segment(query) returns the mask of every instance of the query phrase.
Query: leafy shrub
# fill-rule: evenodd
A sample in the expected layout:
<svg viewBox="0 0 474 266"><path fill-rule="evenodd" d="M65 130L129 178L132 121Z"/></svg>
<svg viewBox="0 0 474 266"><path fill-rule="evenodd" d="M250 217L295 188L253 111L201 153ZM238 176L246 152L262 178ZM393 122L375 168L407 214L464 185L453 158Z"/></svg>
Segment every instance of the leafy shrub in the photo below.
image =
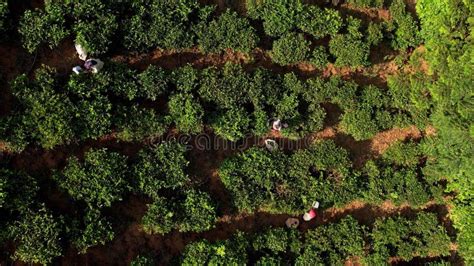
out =
<svg viewBox="0 0 474 266"><path fill-rule="evenodd" d="M383 39L382 24L372 22L368 24L366 40L369 45L378 45L382 40Z"/></svg>
<svg viewBox="0 0 474 266"><path fill-rule="evenodd" d="M164 134L167 128L163 117L159 117L152 109L141 108L136 105L127 108L119 106L116 116L115 124L117 133L117 138L124 141L139 141L148 138L155 138Z"/></svg>
<svg viewBox="0 0 474 266"><path fill-rule="evenodd" d="M314 65L319 68L324 68L329 63L328 58L328 53L325 47L323 46L319 46L315 47L312 53L312 58L311 56L310 62Z"/></svg>
<svg viewBox="0 0 474 266"><path fill-rule="evenodd" d="M353 217L349 216L336 223L325 225L309 231L305 234L305 240L304 249L302 253L297 259L297 265L315 265L319 264L324 265L338 265L343 264L349 257L354 256L363 257L364 253L364 246L363 229Z"/></svg>
<svg viewBox="0 0 474 266"><path fill-rule="evenodd" d="M238 17L237 13L228 9L228 10L204 27L197 33L199 46L202 51L215 53L224 51L226 49L230 49L246 53L251 52L256 46L258 42L258 37L247 19Z"/></svg>
<svg viewBox="0 0 474 266"><path fill-rule="evenodd" d="M206 240L203 240L187 245L182 255L181 265L215 265L217 264L232 265L241 264L247 262L248 258L246 251L248 244L244 237L238 234L231 239L212 243Z"/></svg>
<svg viewBox="0 0 474 266"><path fill-rule="evenodd" d="M168 91L169 81L169 77L165 71L161 68L153 65L150 65L145 71L141 72L138 76L140 86L139 92L139 96L151 100L157 100L159 96L163 95Z"/></svg>
<svg viewBox="0 0 474 266"><path fill-rule="evenodd" d="M201 74L202 77L199 89L199 96L206 101L217 104L218 107L223 108L230 108L237 107L247 101L247 97L244 88L250 87L250 76L243 70L241 65L230 63L226 63L222 70L219 70L213 67L205 69Z"/></svg>
<svg viewBox="0 0 474 266"><path fill-rule="evenodd" d="M178 227L180 232L202 232L210 229L214 227L217 219L216 208L214 203L208 193L203 192L195 190L186 191L186 197L184 202L179 213L180 217Z"/></svg>
<svg viewBox="0 0 474 266"><path fill-rule="evenodd" d="M140 96L140 88L138 84L137 77L137 73L126 65L125 64L113 63L112 62L107 65L107 68L105 68L95 75L95 80L102 88L98 91L109 91L118 96L124 97L129 100L132 100Z"/></svg>
<svg viewBox="0 0 474 266"><path fill-rule="evenodd" d="M115 15L105 13L100 16L94 19L89 19L85 21L79 21L74 27L74 31L76 35L75 42L81 45L89 54L94 55L106 53L112 43L112 38L116 32L119 26Z"/></svg>
<svg viewBox="0 0 474 266"><path fill-rule="evenodd" d="M111 132L112 120L112 104L107 97L103 96L99 96L92 99L83 99L79 101L76 105L76 119L74 125L75 136L79 137L81 139L85 139L89 138L96 139L102 136Z"/></svg>
<svg viewBox="0 0 474 266"><path fill-rule="evenodd" d="M84 217L84 223L85 227L73 241L74 245L78 249L80 253L85 254L89 248L98 245L103 245L114 238L114 233L112 229L111 225L101 214L99 210L93 209L88 209Z"/></svg>
<svg viewBox="0 0 474 266"><path fill-rule="evenodd" d="M362 140L372 138L379 130L377 123L372 117L372 111L368 108L359 108L351 111L346 111L342 117L341 123L341 127L343 131L353 136L357 140Z"/></svg>
<svg viewBox="0 0 474 266"><path fill-rule="evenodd" d="M29 210L25 212L21 218L12 225L9 229L10 232L17 244L13 258L28 263L36 263L47 264L51 263L54 258L62 255L63 250L60 243L62 231L61 219L56 218L43 206L37 210Z"/></svg>
<svg viewBox="0 0 474 266"><path fill-rule="evenodd" d="M263 1L249 1L247 5L250 17L263 20L263 24L265 33L270 36L275 37L283 35L295 29L297 25L299 15L304 10L304 5L299 1L290 1L268 0Z"/></svg>
<svg viewBox="0 0 474 266"><path fill-rule="evenodd" d="M219 175L224 185L229 191L232 196L233 201L236 207L241 211L252 212L258 208L267 209L271 208L276 202L272 194L279 182L283 181L285 162L286 156L280 152L271 153L265 150L256 148L251 148L242 153L237 156L226 159L221 165L219 169Z"/></svg>
<svg viewBox="0 0 474 266"><path fill-rule="evenodd" d="M397 142L393 144L384 152L383 157L386 160L393 163L404 166L416 166L419 162L419 158L421 154L419 149L416 143L411 142L407 143Z"/></svg>
<svg viewBox="0 0 474 266"><path fill-rule="evenodd" d="M15 96L20 100L23 110L19 118L20 119L15 126L20 127L21 132L30 138L37 141L40 145L46 148L51 148L57 145L68 143L72 139L73 135L72 123L74 107L70 100L65 95L55 92L56 81L54 75L54 70L46 67L42 67L36 73L36 79L32 82L28 81L26 75L22 75L16 78L12 85L12 89Z"/></svg>
<svg viewBox="0 0 474 266"><path fill-rule="evenodd" d="M183 133L197 133L201 132L203 123L202 119L204 112L203 108L197 100L193 98L192 94L179 93L171 96L169 102L168 101L169 115L167 118L168 122L174 123L179 131Z"/></svg>
<svg viewBox="0 0 474 266"><path fill-rule="evenodd" d="M315 5L306 5L304 9L298 22L298 27L304 32L308 33L312 35L316 38L322 38L328 35L332 36L336 34L342 26L342 18L337 10L331 9L326 8L322 9Z"/></svg>
<svg viewBox="0 0 474 266"><path fill-rule="evenodd" d="M183 67L176 69L172 72L172 81L173 83L176 87L178 91L188 93L193 91L197 88L200 83L201 76L199 71L190 65L188 64Z"/></svg>
<svg viewBox="0 0 474 266"><path fill-rule="evenodd" d="M284 35L278 40L274 41L273 46L271 53L272 60L278 64L283 65L287 65L296 63L304 61L308 59L308 54L310 50L309 45L311 44L305 40L303 34L289 33Z"/></svg>
<svg viewBox="0 0 474 266"><path fill-rule="evenodd" d="M37 181L32 177L22 172L14 171L6 169L0 168L0 208L9 212L18 212L23 213L29 211L30 207L34 206L39 188Z"/></svg>
<svg viewBox="0 0 474 266"><path fill-rule="evenodd" d="M196 0L162 1L152 0L148 0L144 2L133 2L130 8L132 14L129 19L124 22L125 27L124 32L124 44L128 49L135 50L144 50L156 47L164 49L181 48L191 47L194 43L194 34L192 33L193 17L197 17L198 9L199 6Z"/></svg>
<svg viewBox="0 0 474 266"><path fill-rule="evenodd" d="M368 189L366 192L366 196L369 201L381 202L385 200L390 200L396 204L402 204L408 202L411 206L416 207L426 204L433 196L430 188L418 175L415 167L400 167L397 169L392 166L383 166L372 164L368 180Z"/></svg>
<svg viewBox="0 0 474 266"><path fill-rule="evenodd" d="M156 263L155 258L151 255L139 255L133 259L130 264L132 266L151 266L156 265Z"/></svg>
<svg viewBox="0 0 474 266"><path fill-rule="evenodd" d="M177 215L176 213L167 199L156 196L152 204L148 204L148 210L142 218L141 224L144 231L149 234L164 234L169 232L175 228L176 224Z"/></svg>
<svg viewBox="0 0 474 266"><path fill-rule="evenodd" d="M66 167L59 173L55 177L60 187L68 192L74 200L83 200L92 208L103 207L107 207L111 206L112 202L122 199L122 195L128 190L128 184L125 177L126 169L126 157L117 153L110 152L106 148L88 151L85 155L84 162L79 162L78 158L74 157L70 157Z"/></svg>
<svg viewBox="0 0 474 266"><path fill-rule="evenodd" d="M248 129L250 123L250 119L246 111L240 108L231 108L231 109L220 111L214 118L211 123L211 125L216 134L225 139L233 141L236 141L244 136Z"/></svg>
<svg viewBox="0 0 474 266"><path fill-rule="evenodd" d="M374 251L386 259L392 256L398 256L407 261L415 257L440 256L444 256L449 255L449 250L450 240L443 225L439 225L436 215L431 213L419 213L414 220L409 220L403 217L399 217L380 219L376 220L371 236L373 241L373 247Z"/></svg>
<svg viewBox="0 0 474 266"><path fill-rule="evenodd" d="M389 27L395 28L395 38L392 42L392 46L396 49L405 49L409 47L415 47L421 42L421 38L419 36L419 28L417 23L413 17L406 10L406 5L404 1L400 0L394 0L391 4L389 10L393 19L389 23Z"/></svg>
<svg viewBox="0 0 474 266"><path fill-rule="evenodd" d="M7 29L7 20L9 11L8 7L8 3L7 0L3 0L1 1L0 2L0 33L2 33L6 31Z"/></svg>
<svg viewBox="0 0 474 266"><path fill-rule="evenodd" d="M364 66L368 64L369 46L363 41L348 34L338 34L331 39L329 45L329 49L331 54L336 57L335 66L349 66L353 67Z"/></svg>
<svg viewBox="0 0 474 266"><path fill-rule="evenodd" d="M348 0L348 3L358 7L367 8L371 7L374 8L382 8L384 4L384 0Z"/></svg>
<svg viewBox="0 0 474 266"><path fill-rule="evenodd" d="M189 163L185 156L185 146L175 142L166 142L156 146L141 150L138 155L138 160L134 166L134 175L136 179L138 187L138 191L153 198L158 197L158 191L163 188L177 188L183 186L189 179L188 175L184 172Z"/></svg>
<svg viewBox="0 0 474 266"><path fill-rule="evenodd" d="M31 53L35 52L42 44L48 44L50 48L57 46L69 33L65 26L66 22L65 17L65 11L60 4L52 3L48 3L44 11L39 9L33 10L26 10L20 21L19 30L23 40L23 46Z"/></svg>
<svg viewBox="0 0 474 266"><path fill-rule="evenodd" d="M270 251L269 253L279 254L279 252L290 253L299 253L303 243L300 238L301 236L298 231L291 230L287 230L283 228L276 228L274 229L270 229L255 235L252 240L252 248L256 251Z"/></svg>

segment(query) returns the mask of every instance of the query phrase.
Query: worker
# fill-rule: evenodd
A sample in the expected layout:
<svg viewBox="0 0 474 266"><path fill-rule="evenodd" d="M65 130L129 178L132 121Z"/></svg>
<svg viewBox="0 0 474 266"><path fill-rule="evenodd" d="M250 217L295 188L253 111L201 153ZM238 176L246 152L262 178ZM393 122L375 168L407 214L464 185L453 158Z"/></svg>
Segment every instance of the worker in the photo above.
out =
<svg viewBox="0 0 474 266"><path fill-rule="evenodd" d="M303 220L305 221L309 221L317 217L317 210L319 207L319 203L320 202L317 201L313 202L311 209L303 215Z"/></svg>
<svg viewBox="0 0 474 266"><path fill-rule="evenodd" d="M288 218L285 223L288 228L292 229L296 229L299 225L299 220L295 218Z"/></svg>
<svg viewBox="0 0 474 266"><path fill-rule="evenodd" d="M275 140L269 139L265 139L264 144L265 142L265 147L266 147L268 151L272 152L278 149L279 146L278 145Z"/></svg>
<svg viewBox="0 0 474 266"><path fill-rule="evenodd" d="M85 61L87 58L87 52L81 45L76 43L75 46L75 48L78 54L80 59L83 61Z"/></svg>
<svg viewBox="0 0 474 266"><path fill-rule="evenodd" d="M273 119L275 120L271 120L271 126L273 130L277 131L281 131L283 127L284 128L287 128L288 126L288 124L284 123L279 119Z"/></svg>

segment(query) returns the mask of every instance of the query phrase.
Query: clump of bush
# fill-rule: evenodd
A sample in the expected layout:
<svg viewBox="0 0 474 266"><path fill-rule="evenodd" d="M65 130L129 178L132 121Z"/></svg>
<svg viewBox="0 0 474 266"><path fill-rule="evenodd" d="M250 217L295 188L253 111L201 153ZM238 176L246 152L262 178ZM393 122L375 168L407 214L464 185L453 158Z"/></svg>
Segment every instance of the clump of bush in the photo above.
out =
<svg viewBox="0 0 474 266"><path fill-rule="evenodd" d="M63 233L62 223L61 219L54 217L50 211L46 209L44 205L37 209L30 209L24 212L21 218L13 223L9 228L10 233L17 245L12 259L30 263L49 264L55 258L62 255L63 249L61 245L61 236Z"/></svg>
<svg viewBox="0 0 474 266"><path fill-rule="evenodd" d="M310 50L309 45L311 44L305 39L303 34L289 33L284 35L273 43L273 47L271 52L271 56L273 61L281 65L288 65L293 64L307 60Z"/></svg>
<svg viewBox="0 0 474 266"><path fill-rule="evenodd" d="M316 38L322 38L328 36L332 36L336 35L342 26L343 22L341 16L337 10L325 8L323 9L315 5L305 5L304 9L301 13L300 17L298 21L298 28L305 32L310 34Z"/></svg>
<svg viewBox="0 0 474 266"><path fill-rule="evenodd" d="M54 2L46 5L45 10L35 9L37 10L26 10L20 22L19 31L22 37L24 47L31 53L37 50L41 45L46 44L51 48L57 46L65 37L69 35L69 31L66 27L66 11L64 7Z"/></svg>
<svg viewBox="0 0 474 266"><path fill-rule="evenodd" d="M391 4L389 9L392 19L388 24L389 29L395 31L395 35L392 43L392 47L400 50L418 46L421 41L419 30L419 27L416 21L406 9L406 3L402 0L394 0Z"/></svg>
<svg viewBox="0 0 474 266"><path fill-rule="evenodd" d="M98 149L86 152L83 163L76 157L70 157L66 167L61 172L56 174L55 178L58 183L60 188L68 192L71 197L76 200L84 200L92 209L105 207L109 207L113 202L122 200L124 194L129 191L129 184L126 178L127 166L126 162L127 158L124 156L114 152L110 152L105 149Z"/></svg>
<svg viewBox="0 0 474 266"><path fill-rule="evenodd" d="M336 57L335 66L348 66L355 67L368 65L368 58L370 50L370 46L362 39L363 35L360 31L361 20L350 17L349 16L347 24L347 33L343 34L338 34L332 37L329 43L329 49L331 54Z"/></svg>
<svg viewBox="0 0 474 266"><path fill-rule="evenodd" d="M201 28L197 34L198 40L198 44L202 51L215 53L223 51L226 49L230 49L246 53L250 53L256 46L259 39L254 29L246 18L240 18L236 12L228 10L217 18Z"/></svg>

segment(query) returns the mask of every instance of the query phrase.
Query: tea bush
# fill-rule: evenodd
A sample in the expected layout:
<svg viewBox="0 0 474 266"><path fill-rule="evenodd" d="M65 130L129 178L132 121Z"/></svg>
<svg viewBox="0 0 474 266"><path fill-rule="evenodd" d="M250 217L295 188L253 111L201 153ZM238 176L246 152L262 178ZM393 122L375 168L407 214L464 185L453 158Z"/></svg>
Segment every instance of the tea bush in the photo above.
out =
<svg viewBox="0 0 474 266"><path fill-rule="evenodd" d="M273 46L271 53L272 60L277 63L281 65L288 65L298 63L307 60L309 55L310 49L310 43L306 40L302 34L289 33L284 35L278 40L274 41Z"/></svg>
<svg viewBox="0 0 474 266"><path fill-rule="evenodd" d="M92 209L96 208L109 207L113 202L122 200L124 194L130 189L126 177L127 167L126 163L127 157L114 152L110 152L103 148L89 151L85 155L84 162L80 162L77 157L70 157L65 168L61 172L56 174L55 178L60 188L68 192L71 197L76 200L84 200Z"/></svg>

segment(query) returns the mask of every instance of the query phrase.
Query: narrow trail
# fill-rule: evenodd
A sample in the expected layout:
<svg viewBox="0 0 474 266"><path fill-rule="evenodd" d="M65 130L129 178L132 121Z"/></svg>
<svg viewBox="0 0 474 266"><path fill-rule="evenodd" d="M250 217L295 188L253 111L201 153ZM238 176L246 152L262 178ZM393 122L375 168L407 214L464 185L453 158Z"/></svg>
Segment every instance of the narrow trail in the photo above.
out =
<svg viewBox="0 0 474 266"><path fill-rule="evenodd" d="M270 214L262 212L251 214L228 215L220 218L214 229L200 233L182 233L175 231L165 235L149 235L141 231L139 223L133 222L109 244L92 248L86 255L75 255L73 250L68 250L68 255L61 260L61 264L68 264L73 261L82 265L111 265L120 262L128 263L137 255L149 251L158 255L159 265L168 265L174 257L179 255L187 244L197 240L205 239L211 241L215 241L228 239L237 232L254 233L272 227L284 227L286 219L293 216L285 214ZM409 217L413 216L420 212L425 211L437 213L441 220L446 215L445 206L430 202L418 209L414 209L407 205L395 206L388 201L379 206L375 206L356 201L341 208L332 208L325 210L313 221L301 224L298 230L305 231L322 225L336 222L350 214L362 224L369 226L374 222L376 218L398 215ZM129 210L128 214L133 213L133 220L138 219L143 213L137 213L133 210ZM131 204L132 208L137 204Z"/></svg>

